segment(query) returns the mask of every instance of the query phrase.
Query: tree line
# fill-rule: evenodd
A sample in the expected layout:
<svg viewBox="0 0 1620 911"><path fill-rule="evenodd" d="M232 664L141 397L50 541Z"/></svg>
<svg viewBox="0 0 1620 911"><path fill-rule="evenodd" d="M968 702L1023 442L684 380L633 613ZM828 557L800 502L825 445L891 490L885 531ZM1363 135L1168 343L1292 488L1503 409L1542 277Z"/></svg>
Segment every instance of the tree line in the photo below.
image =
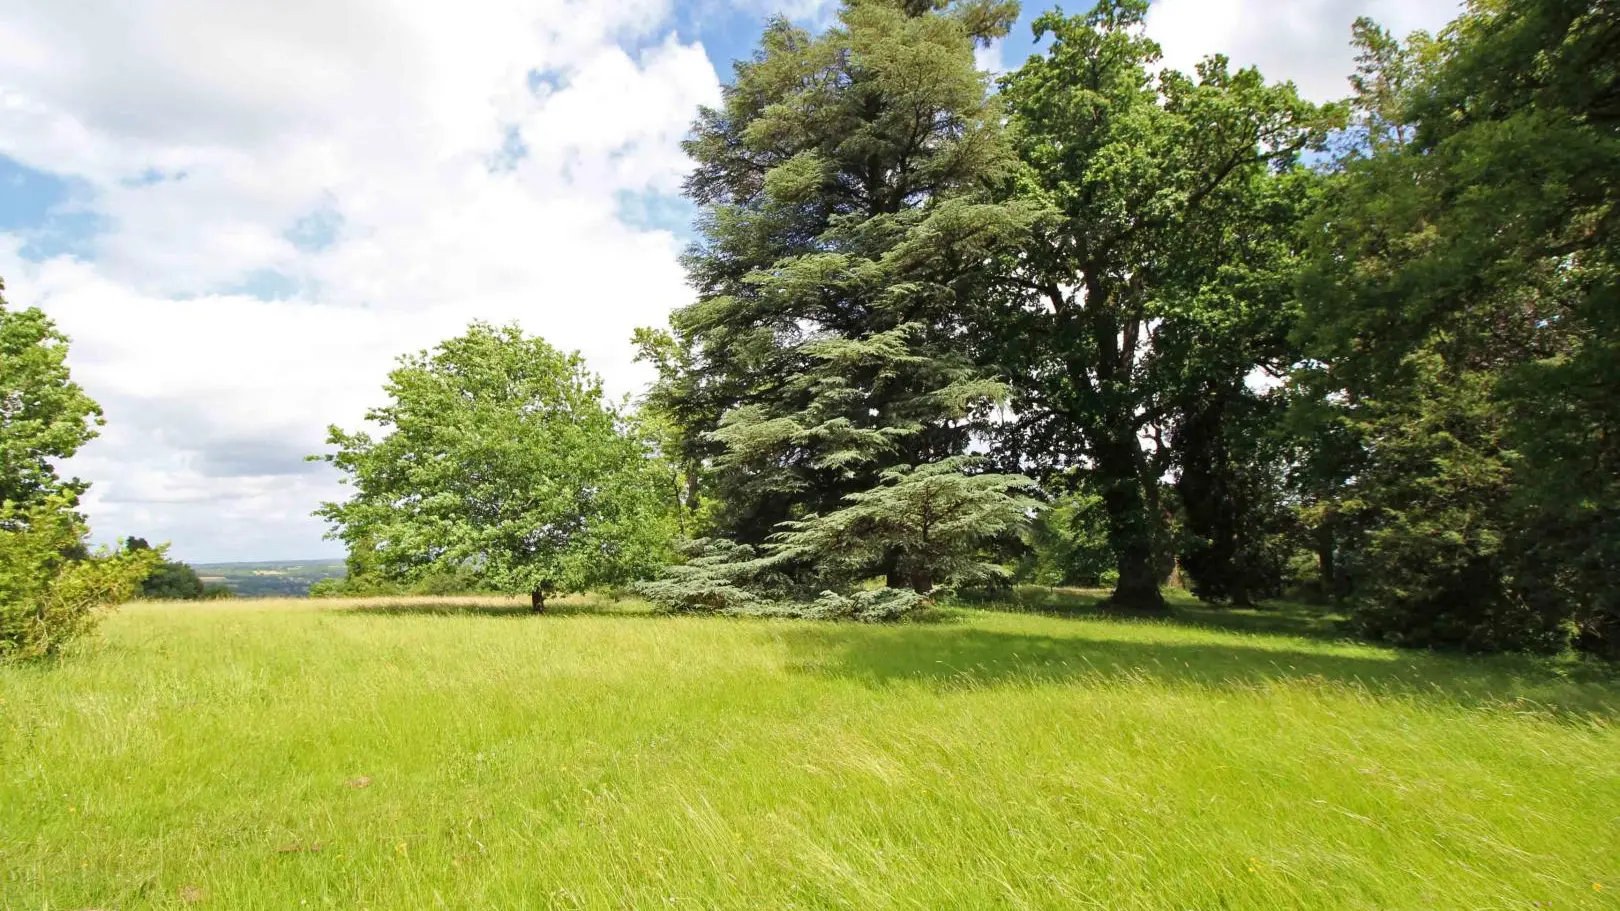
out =
<svg viewBox="0 0 1620 911"><path fill-rule="evenodd" d="M1358 61L1347 100L1322 106L1215 55L1188 74L1162 68L1141 0L1105 0L1083 15L1046 14L1034 23L1045 50L994 82L973 68L973 49L1005 34L1017 10L1004 2L854 2L820 35L777 20L687 142L699 238L685 258L698 300L636 341L660 376L645 405L668 426L667 449L686 479L682 501L713 551L655 591L672 604L724 603L728 589L816 588L879 575L903 589L926 545L898 530L921 530L928 510L891 501L913 475L989 479L1011 503L1027 475L1051 508L1023 544L1059 581L1109 581L1117 610L1162 611L1162 586L1176 573L1205 601L1247 604L1294 589L1342 603L1366 635L1407 645L1616 651L1620 638L1620 478L1616 274L1620 18L1612 1L1475 2L1440 34L1397 38L1365 18L1352 31Z"/></svg>
<svg viewBox="0 0 1620 911"><path fill-rule="evenodd" d="M1109 609L1138 615L1165 611L1164 587L1179 583L1207 602L1247 606L1282 595L1334 602L1366 636L1400 645L1620 654L1620 254L1615 212L1620 170L1620 14L1612 0L1475 0L1442 33L1396 37L1364 18L1349 35L1358 54L1345 101L1321 105L1215 55L1187 74L1166 68L1145 27L1146 0L1103 0L1085 14L1036 19L1040 53L998 78L975 69L974 50L1007 35L1018 9L1010 0L847 0L832 27L816 32L775 19L687 139L696 240L683 258L696 300L633 341L658 378L638 403L610 403L582 361L514 328L475 323L461 336L400 360L363 432L331 428L327 455L354 493L319 510L350 549L350 578L328 593L476 588L526 594L537 612L557 593L632 585L663 610L890 620L948 592L991 592L1017 581L1110 587ZM6 443L6 501L0 536L33 535L70 510L74 487L41 474L42 453L70 454L96 420L82 400L52 445ZM112 569L144 558L128 550L61 564ZM82 527L69 521L39 553L61 553ZM6 404L4 428L44 426Z"/></svg>

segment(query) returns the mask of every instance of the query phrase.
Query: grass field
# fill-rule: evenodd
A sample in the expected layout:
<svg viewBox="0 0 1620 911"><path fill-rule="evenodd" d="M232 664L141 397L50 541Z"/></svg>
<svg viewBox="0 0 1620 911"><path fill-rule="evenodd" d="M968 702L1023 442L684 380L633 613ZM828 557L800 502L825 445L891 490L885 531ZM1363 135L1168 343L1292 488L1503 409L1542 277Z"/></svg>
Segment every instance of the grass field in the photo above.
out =
<svg viewBox="0 0 1620 911"><path fill-rule="evenodd" d="M514 604L439 601L390 603L274 601L125 607L73 656L52 666L0 668L0 908L786 908L1497 909L1620 908L1620 686L1606 669L1523 660L1438 657L1338 642L1306 614L1221 614L1182 606L1175 621L1127 622L1090 616L1073 598L1053 601L1045 612L955 611L935 622L885 628L646 616L629 606L573 606L537 619Z"/></svg>

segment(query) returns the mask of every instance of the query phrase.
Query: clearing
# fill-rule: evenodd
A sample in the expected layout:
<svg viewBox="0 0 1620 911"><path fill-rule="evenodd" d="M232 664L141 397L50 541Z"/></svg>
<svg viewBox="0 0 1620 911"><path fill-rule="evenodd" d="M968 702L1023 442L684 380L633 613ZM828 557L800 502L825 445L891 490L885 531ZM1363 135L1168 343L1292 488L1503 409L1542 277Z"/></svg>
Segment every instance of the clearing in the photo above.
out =
<svg viewBox="0 0 1620 911"><path fill-rule="evenodd" d="M129 605L59 664L0 668L0 908L854 908L1613 908L1620 885L1620 685L1610 669L1510 657L1468 658L1401 652L1335 640L1305 613L1214 612L1179 603L1174 621L1130 622L1096 617L1073 595L1031 600L1044 613L954 609L936 622L887 627L651 616L634 606L575 602L537 619L513 601L434 599L381 602L292 600Z"/></svg>

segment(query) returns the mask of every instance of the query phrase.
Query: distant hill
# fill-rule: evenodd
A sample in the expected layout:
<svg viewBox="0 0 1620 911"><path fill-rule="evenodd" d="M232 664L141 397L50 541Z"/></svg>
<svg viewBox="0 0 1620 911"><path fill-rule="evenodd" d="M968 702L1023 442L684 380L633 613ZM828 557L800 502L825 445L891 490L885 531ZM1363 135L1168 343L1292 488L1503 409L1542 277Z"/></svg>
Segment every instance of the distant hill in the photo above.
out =
<svg viewBox="0 0 1620 911"><path fill-rule="evenodd" d="M329 578L342 578L346 573L344 562L341 558L318 560L303 560L197 564L192 564L205 584L226 584L240 597L303 597L315 582Z"/></svg>

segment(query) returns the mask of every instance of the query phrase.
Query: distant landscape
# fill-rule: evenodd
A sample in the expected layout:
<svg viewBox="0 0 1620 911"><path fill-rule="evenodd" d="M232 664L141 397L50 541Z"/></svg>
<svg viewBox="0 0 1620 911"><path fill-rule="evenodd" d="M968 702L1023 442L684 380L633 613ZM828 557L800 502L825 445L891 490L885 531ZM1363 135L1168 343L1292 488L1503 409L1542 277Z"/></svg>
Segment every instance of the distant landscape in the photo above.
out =
<svg viewBox="0 0 1620 911"><path fill-rule="evenodd" d="M193 564L203 582L228 586L237 597L301 597L307 595L312 584L325 579L342 578L346 575L344 561L340 559L322 559L198 564Z"/></svg>

